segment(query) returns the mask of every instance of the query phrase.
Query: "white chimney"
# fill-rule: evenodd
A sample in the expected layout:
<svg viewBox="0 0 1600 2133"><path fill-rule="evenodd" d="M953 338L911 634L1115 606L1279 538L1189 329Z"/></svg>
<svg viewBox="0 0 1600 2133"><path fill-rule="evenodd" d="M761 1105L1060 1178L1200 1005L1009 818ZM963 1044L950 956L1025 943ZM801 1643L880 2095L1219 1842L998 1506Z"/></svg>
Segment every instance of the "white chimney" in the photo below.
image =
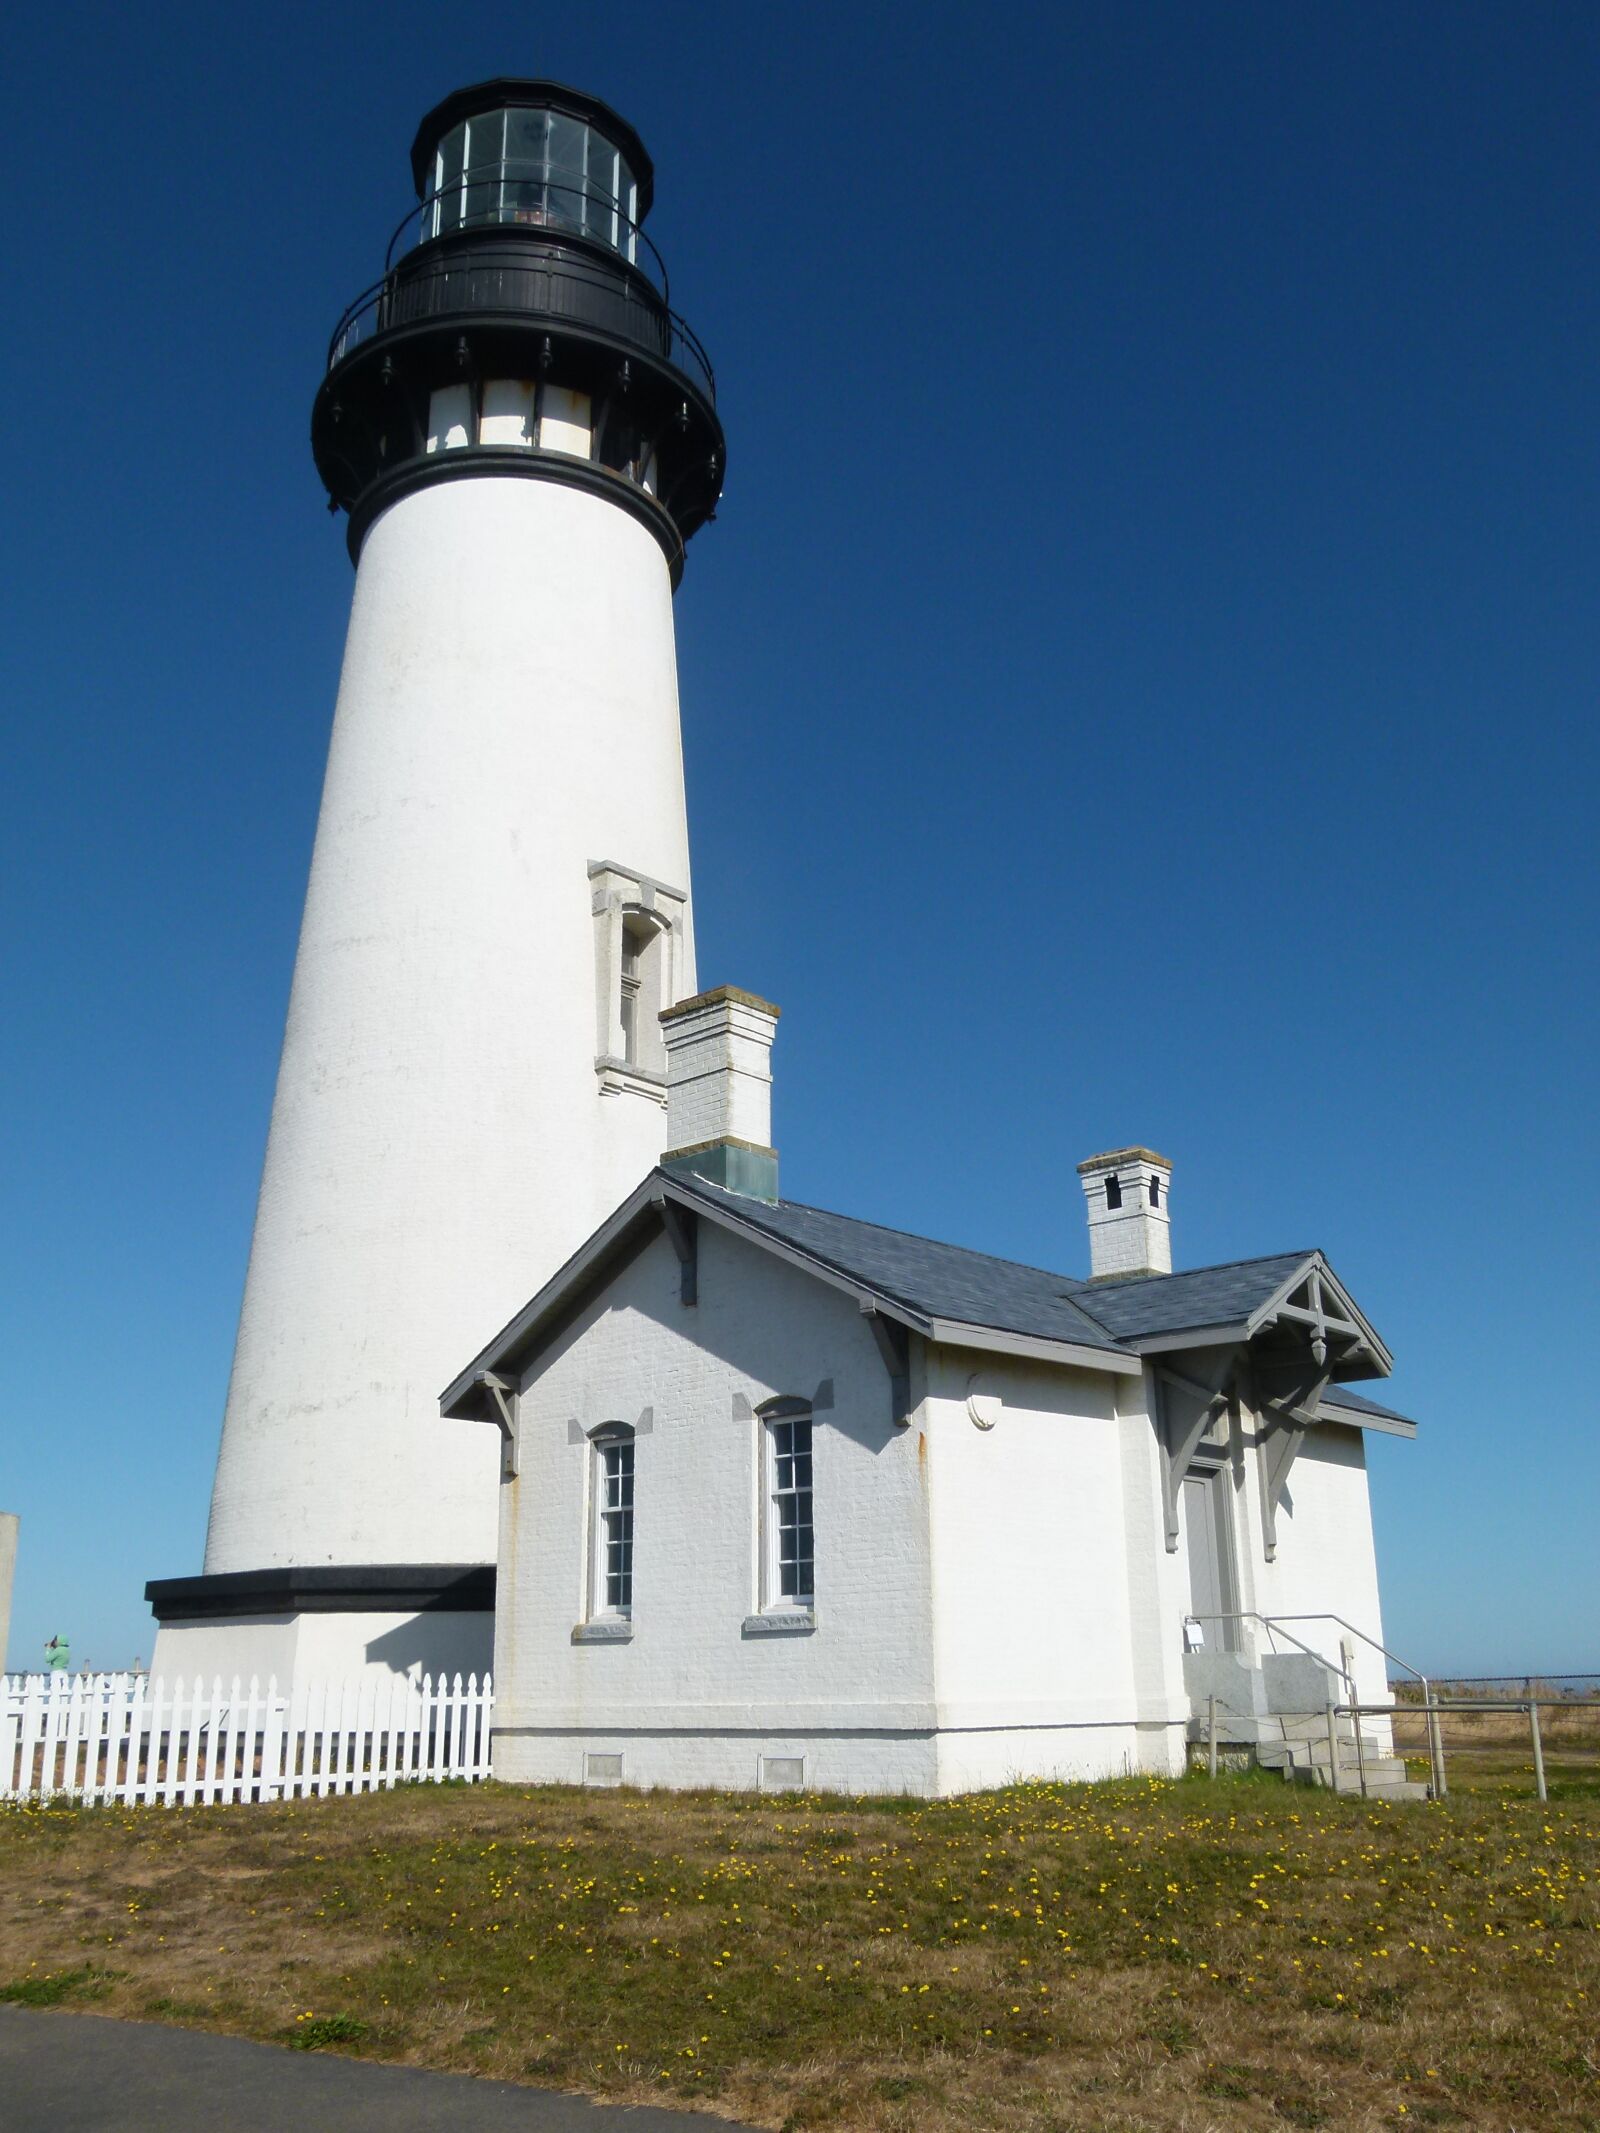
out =
<svg viewBox="0 0 1600 2133"><path fill-rule="evenodd" d="M777 1202L777 1153L771 1145L771 1054L780 1009L756 996L734 987L720 987L679 1003L659 1015L667 1058L668 1103L666 1168L689 1172L730 1191L770 1202Z"/></svg>
<svg viewBox="0 0 1600 2133"><path fill-rule="evenodd" d="M1090 1241L1092 1281L1171 1273L1169 1194L1172 1165L1167 1159L1144 1147L1130 1147L1093 1156L1078 1165L1085 1193Z"/></svg>

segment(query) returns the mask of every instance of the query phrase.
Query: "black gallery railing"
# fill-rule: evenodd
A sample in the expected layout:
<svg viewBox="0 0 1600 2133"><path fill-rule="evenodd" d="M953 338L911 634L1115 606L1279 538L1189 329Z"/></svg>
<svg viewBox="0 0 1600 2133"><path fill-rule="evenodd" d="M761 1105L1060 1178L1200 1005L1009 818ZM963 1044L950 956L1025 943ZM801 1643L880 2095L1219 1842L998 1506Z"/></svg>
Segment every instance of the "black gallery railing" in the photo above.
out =
<svg viewBox="0 0 1600 2133"><path fill-rule="evenodd" d="M353 301L336 326L328 350L329 370L379 333L448 316L514 314L595 331L625 347L640 348L679 369L714 402L715 375L706 351L688 325L637 277L584 259L508 243L503 248L475 245L468 251L443 251L431 260L411 255Z"/></svg>

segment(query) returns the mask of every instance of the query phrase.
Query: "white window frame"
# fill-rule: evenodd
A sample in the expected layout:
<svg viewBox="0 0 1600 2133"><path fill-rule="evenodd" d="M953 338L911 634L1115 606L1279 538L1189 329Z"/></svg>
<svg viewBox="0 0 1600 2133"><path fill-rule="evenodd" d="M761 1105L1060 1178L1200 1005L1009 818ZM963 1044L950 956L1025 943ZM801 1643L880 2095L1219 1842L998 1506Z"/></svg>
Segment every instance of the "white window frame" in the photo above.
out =
<svg viewBox="0 0 1600 2133"><path fill-rule="evenodd" d="M764 1404L758 1415L760 1431L760 1612L765 1615L809 1615L814 1611L816 1595L815 1555L816 1541L814 1490L815 1444L814 1416L809 1403L790 1398ZM785 1500L796 1501L803 1496L809 1500L810 1518L793 1522L810 1538L810 1547L799 1559L811 1561L810 1590L784 1593L782 1534L789 1529L781 1509ZM796 1463L803 1458L805 1482L800 1481ZM789 1449L783 1439L794 1445L803 1436L803 1449Z"/></svg>
<svg viewBox="0 0 1600 2133"><path fill-rule="evenodd" d="M632 1621L636 1527L636 1442L634 1430L623 1424L604 1424L591 1433L587 1555L588 1565L588 1604L585 1617L591 1621ZM621 1544L625 1549L625 1598L615 1603L610 1594L613 1519L623 1525ZM613 1456L625 1480L624 1502L613 1502L611 1463Z"/></svg>

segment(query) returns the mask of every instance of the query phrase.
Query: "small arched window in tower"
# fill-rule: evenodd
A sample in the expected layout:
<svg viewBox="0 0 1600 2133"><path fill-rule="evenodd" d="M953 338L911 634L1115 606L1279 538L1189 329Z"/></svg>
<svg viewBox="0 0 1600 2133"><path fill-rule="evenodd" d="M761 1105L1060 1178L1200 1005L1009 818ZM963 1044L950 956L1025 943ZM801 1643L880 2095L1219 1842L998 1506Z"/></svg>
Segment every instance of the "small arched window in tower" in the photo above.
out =
<svg viewBox="0 0 1600 2133"><path fill-rule="evenodd" d="M1120 1209L1122 1205L1122 1193L1120 1181L1113 1175L1108 1175L1105 1181L1105 1200L1108 1210Z"/></svg>
<svg viewBox="0 0 1600 2133"><path fill-rule="evenodd" d="M623 1062L659 1071L663 1064L659 1024L660 1010L669 1003L664 995L666 925L657 915L643 911L625 911L622 920L619 962L619 1003Z"/></svg>
<svg viewBox="0 0 1600 2133"><path fill-rule="evenodd" d="M1159 1176L1152 1175L1149 1181L1149 1203L1152 1209L1159 1208L1160 1204L1161 1185Z"/></svg>
<svg viewBox="0 0 1600 2133"><path fill-rule="evenodd" d="M630 1064L638 1063L641 977L641 963L647 948L638 922L630 917L623 921L621 949L620 1004L624 1059Z"/></svg>

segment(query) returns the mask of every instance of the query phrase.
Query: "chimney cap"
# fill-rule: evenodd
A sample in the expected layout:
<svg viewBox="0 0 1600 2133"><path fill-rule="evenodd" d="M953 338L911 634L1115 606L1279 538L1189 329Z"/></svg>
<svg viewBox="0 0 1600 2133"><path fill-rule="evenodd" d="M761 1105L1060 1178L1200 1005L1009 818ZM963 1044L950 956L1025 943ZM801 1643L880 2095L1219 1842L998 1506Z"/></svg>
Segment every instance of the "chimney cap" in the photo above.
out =
<svg viewBox="0 0 1600 2133"><path fill-rule="evenodd" d="M1094 1155L1079 1163L1077 1168L1080 1175L1116 1168L1132 1162L1144 1162L1156 1165L1170 1172L1174 1166L1170 1159L1144 1146L1131 1146Z"/></svg>
<svg viewBox="0 0 1600 2133"><path fill-rule="evenodd" d="M663 1023L722 1003L738 1003L770 1015L776 1019L781 1016L781 1008L746 990L732 986L721 986L705 991L662 1010L659 1018Z"/></svg>

